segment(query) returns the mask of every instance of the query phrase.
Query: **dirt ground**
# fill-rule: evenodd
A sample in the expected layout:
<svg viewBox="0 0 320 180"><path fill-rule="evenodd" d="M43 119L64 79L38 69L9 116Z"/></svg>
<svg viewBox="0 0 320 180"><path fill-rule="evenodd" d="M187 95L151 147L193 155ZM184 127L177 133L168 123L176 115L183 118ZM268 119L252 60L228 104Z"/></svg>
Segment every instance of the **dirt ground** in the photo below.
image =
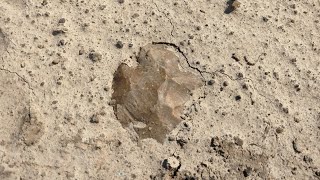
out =
<svg viewBox="0 0 320 180"><path fill-rule="evenodd" d="M320 0L301 1L297 0L248 1L240 0L240 5L233 1L197 0L107 0L0 0L0 179L207 179L320 179ZM166 134L164 142L149 138L139 138L133 130L121 124L117 118L113 108L112 89L114 75L121 62L135 68L140 48L152 43L167 46L195 73L202 77L203 85L190 93L191 97L184 107L182 121ZM155 129L150 129L151 135Z"/></svg>

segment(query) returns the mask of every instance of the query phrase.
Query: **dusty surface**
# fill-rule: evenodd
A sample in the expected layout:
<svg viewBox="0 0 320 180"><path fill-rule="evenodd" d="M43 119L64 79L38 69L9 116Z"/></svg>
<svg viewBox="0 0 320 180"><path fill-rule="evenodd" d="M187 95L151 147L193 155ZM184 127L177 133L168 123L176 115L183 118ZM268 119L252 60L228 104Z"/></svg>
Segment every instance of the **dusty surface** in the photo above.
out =
<svg viewBox="0 0 320 180"><path fill-rule="evenodd" d="M320 24L320 4L319 0L299 1L241 1L230 14L226 14L227 2L210 0L188 1L172 1L86 0L1 0L0 6L0 179L189 179L319 179L320 175ZM207 84L194 92L190 101L186 103L184 120L169 134L163 144L151 139L132 140L133 135L123 127L116 117L111 104L113 74L121 63L126 63L131 67L135 66L140 48L153 42L163 42L173 47L184 59L188 65L202 75Z"/></svg>

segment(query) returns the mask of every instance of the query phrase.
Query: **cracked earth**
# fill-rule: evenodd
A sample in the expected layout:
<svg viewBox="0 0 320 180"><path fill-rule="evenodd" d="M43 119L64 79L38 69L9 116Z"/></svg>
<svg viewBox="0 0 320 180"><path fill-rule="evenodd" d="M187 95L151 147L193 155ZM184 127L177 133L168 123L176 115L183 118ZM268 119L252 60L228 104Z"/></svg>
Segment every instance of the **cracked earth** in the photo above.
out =
<svg viewBox="0 0 320 180"><path fill-rule="evenodd" d="M320 36L320 3L315 0L304 2L294 0L288 1L224 1L202 0L197 1L119 0L106 1L72 0L3 0L0 5L0 179L320 179L320 173ZM119 102L113 100L113 81L119 65L124 64L133 69L139 66L139 51L148 44L166 46L178 57L180 66L199 76L203 82L201 87L179 93L166 90L162 92L179 104L179 122L167 130L157 141L155 128L146 129L147 135L139 137L132 126L124 126L113 107ZM150 122L148 114L157 114L154 107L146 106L146 113L137 121ZM161 94L157 89L152 95ZM189 98L181 100L180 96ZM145 127L139 124L134 127Z"/></svg>

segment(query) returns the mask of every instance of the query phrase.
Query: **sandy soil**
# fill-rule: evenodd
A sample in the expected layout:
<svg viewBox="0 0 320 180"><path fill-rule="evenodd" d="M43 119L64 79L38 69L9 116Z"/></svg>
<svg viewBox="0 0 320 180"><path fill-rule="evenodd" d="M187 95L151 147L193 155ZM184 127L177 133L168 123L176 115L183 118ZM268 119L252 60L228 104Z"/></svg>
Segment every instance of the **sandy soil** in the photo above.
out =
<svg viewBox="0 0 320 180"><path fill-rule="evenodd" d="M320 0L300 1L296 0L284 1L240 1L240 7L233 8L226 1L202 0L180 1L155 0L1 0L0 6L0 179L320 179ZM137 56L142 46L159 41L174 49L178 57L203 77L204 85L192 92L192 97L185 105L183 121L169 133L163 143L150 138L138 139L134 133L118 121L112 106L112 84L114 74L121 62L133 67L137 65Z"/></svg>

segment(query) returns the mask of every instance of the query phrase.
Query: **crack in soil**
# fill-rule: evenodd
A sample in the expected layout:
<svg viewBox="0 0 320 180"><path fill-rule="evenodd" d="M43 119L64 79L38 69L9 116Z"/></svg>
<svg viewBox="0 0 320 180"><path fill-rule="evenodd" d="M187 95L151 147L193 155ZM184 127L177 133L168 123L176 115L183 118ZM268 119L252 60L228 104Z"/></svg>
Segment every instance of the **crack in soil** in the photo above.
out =
<svg viewBox="0 0 320 180"><path fill-rule="evenodd" d="M9 70L4 68L0 68L0 71L3 71L8 73L13 74L19 77L22 81L26 83L30 92L29 93L29 100L28 105L29 103L28 112L28 118L32 119L31 118L31 99L32 99L31 95L33 92L33 90L30 84L24 77L20 75L16 72L12 71Z"/></svg>
<svg viewBox="0 0 320 180"><path fill-rule="evenodd" d="M259 92L256 87L255 84L252 79L248 78L237 78L235 79L233 78L229 75L223 72L221 72L218 70L213 72L209 72L201 70L200 69L196 67L191 65L188 58L184 52L183 52L179 46L173 43L167 42L152 42L152 44L163 44L172 47L178 51L185 59L189 67L195 70L200 73L200 74L205 81L206 81L206 79L203 74L205 73L210 75L214 76L218 74L220 74L224 76L233 81L246 80L250 81L252 84L254 90L257 94L270 101L271 102L272 102L269 98ZM253 103L252 95L250 95L250 98ZM266 55L264 54L262 54L258 57L259 59L262 55Z"/></svg>
<svg viewBox="0 0 320 180"><path fill-rule="evenodd" d="M191 65L189 61L189 60L185 54L180 48L180 47L173 43L167 42L152 42L152 44L162 44L172 47L178 51L185 59L187 63L190 68L195 70L199 72L202 77L203 78L205 79L203 75L203 73L209 73L205 71L202 71L198 68Z"/></svg>
<svg viewBox="0 0 320 180"><path fill-rule="evenodd" d="M168 19L170 24L171 24L172 28L170 34L173 38L174 37L173 32L175 28L174 24L173 23L171 18L169 18L167 14L161 11L160 10L157 4L153 1L152 0L153 3L156 7L158 11L159 12L163 14L164 14L164 16Z"/></svg>

